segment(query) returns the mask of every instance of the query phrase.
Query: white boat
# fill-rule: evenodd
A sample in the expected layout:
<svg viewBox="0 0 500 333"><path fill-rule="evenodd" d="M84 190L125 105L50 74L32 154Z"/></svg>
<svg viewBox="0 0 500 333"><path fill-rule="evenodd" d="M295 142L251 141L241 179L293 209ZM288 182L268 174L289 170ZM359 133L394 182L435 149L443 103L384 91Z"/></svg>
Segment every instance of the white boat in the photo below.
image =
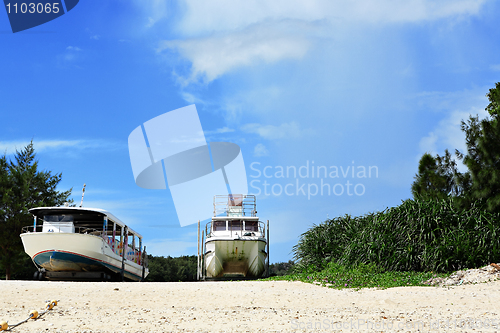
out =
<svg viewBox="0 0 500 333"><path fill-rule="evenodd" d="M34 217L34 224L23 228L21 238L25 251L31 258L39 270L36 275L40 280L44 277L51 279L105 279L141 281L147 276L148 272L145 251L142 246L142 236L128 227L116 217L105 210L92 208L70 207L38 207L30 210Z"/></svg>
<svg viewBox="0 0 500 333"><path fill-rule="evenodd" d="M266 259L268 259L268 238L266 241L266 226L257 216L255 196L251 195L214 196L214 215L205 228L206 239L204 243L204 265L206 278L259 278L266 274Z"/></svg>

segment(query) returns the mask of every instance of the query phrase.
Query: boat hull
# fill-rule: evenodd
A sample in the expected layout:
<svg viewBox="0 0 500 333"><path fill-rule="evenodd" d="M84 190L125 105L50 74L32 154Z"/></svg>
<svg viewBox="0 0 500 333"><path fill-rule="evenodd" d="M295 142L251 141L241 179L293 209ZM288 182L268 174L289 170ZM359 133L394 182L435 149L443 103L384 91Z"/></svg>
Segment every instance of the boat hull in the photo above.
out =
<svg viewBox="0 0 500 333"><path fill-rule="evenodd" d="M250 278L256 278L261 277L265 270L265 261L267 257L267 253L265 252L266 242L264 238L232 239L228 239L211 237L206 241L205 264L207 278L229 278L233 277Z"/></svg>
<svg viewBox="0 0 500 333"><path fill-rule="evenodd" d="M66 233L39 232L35 233L24 233L20 235L24 246L25 252L30 256L37 266L41 267L50 272L84 272L107 271L114 273L121 273L122 261L122 257L115 253L103 238L99 236L88 234ZM125 264L124 277L131 280L138 281L142 279L142 266L130 260L125 260Z"/></svg>

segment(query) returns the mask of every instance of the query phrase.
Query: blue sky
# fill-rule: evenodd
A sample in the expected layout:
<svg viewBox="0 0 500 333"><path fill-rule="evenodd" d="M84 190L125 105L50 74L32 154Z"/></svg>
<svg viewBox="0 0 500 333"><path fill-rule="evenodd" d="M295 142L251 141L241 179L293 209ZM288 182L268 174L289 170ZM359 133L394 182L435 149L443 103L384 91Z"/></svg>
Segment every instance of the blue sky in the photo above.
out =
<svg viewBox="0 0 500 333"><path fill-rule="evenodd" d="M250 193L257 194L258 215L271 223L271 262L287 261L301 233L326 219L346 214L359 215L397 205L411 196L410 188L421 155L426 152L443 154L444 149L465 149L459 122L470 114L485 116L486 93L500 78L500 28L497 21L500 3L486 0L336 1L212 1L107 0L101 1L81 1L71 12L41 26L12 34L6 12L0 11L0 150L10 155L33 139L41 167L63 175L60 190L73 189L73 198L79 203L83 184L87 184L84 206L108 209L143 235L150 254L168 256L196 254L196 225L181 228L169 190L146 190L135 185L127 145L128 135L141 123L169 111L195 103L208 142L225 141L240 145L247 172ZM312 175L313 167L329 172ZM294 175L291 170L302 168L302 174Z"/></svg>

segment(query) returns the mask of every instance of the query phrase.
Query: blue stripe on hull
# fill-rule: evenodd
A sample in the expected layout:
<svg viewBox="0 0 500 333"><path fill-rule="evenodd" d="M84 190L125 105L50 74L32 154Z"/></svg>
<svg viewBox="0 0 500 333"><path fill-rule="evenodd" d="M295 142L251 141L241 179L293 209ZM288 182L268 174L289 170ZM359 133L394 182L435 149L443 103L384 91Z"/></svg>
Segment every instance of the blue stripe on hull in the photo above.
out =
<svg viewBox="0 0 500 333"><path fill-rule="evenodd" d="M116 273L120 273L122 269L98 260L72 253L56 251L48 251L37 254L33 259L36 264L44 268L48 271L99 271L106 269ZM139 280L142 278L135 274L125 271L125 277L135 280Z"/></svg>
<svg viewBox="0 0 500 333"><path fill-rule="evenodd" d="M50 271L94 271L102 269L102 263L99 261L78 255L70 253L55 251L48 251L36 255L33 259L37 264L45 268Z"/></svg>

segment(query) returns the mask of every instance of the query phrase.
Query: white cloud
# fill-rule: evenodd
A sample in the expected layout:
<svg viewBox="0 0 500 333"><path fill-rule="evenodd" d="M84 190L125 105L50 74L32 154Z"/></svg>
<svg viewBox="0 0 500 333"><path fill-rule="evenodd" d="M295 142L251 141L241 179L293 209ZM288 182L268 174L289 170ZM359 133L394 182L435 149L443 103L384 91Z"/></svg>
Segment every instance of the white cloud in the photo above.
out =
<svg viewBox="0 0 500 333"><path fill-rule="evenodd" d="M440 1L426 0L409 0L405 1L393 0L381 0L377 1L369 0L339 0L335 1L325 0L313 0L309 1L295 0L253 1L215 0L211 1L197 0L185 0L185 15L179 24L179 30L188 35L196 35L201 33L241 29L259 22L268 21L277 21L290 19L308 21L328 20L340 22L353 21L374 23L413 22L439 19L448 17L477 14L486 0L444 0Z"/></svg>
<svg viewBox="0 0 500 333"><path fill-rule="evenodd" d="M177 40L165 40L160 43L158 51L174 50L191 63L191 70L189 74L179 76L179 82L184 85L199 81L210 82L225 74L242 67L246 67L261 63L272 63L287 59L302 59L316 41L332 37L346 30L348 26L357 27L365 25L428 21L451 17L459 17L477 14L487 0L443 0L438 2L430 0L410 0L406 1L388 0L373 1L369 0L346 0L332 1L322 0L302 1L296 0L252 1L216 0L207 2L202 0L186 0L183 15L176 25L176 31L182 38ZM147 4L148 12L156 18L149 17L149 27L168 13L156 0ZM414 72L409 66L403 73L408 75Z"/></svg>
<svg viewBox="0 0 500 333"><path fill-rule="evenodd" d="M433 131L420 140L420 152L423 153L427 152L433 154L442 154L446 148L452 153L457 149L462 152L466 152L465 135L461 129L461 121L469 119L470 115L474 116L478 114L480 119L486 118L488 115L484 108L474 107L466 111L456 110L451 112L446 118L442 119Z"/></svg>
<svg viewBox="0 0 500 333"><path fill-rule="evenodd" d="M437 148L438 134L437 136L435 132L430 132L427 136L421 139L419 144L420 152L423 153L427 153L434 154L437 152ZM419 157L420 159L420 154Z"/></svg>
<svg viewBox="0 0 500 333"><path fill-rule="evenodd" d="M252 123L244 125L241 128L242 132L258 134L262 138L271 140L287 138L298 138L313 133L309 130L300 129L299 125L295 122L291 122L289 123L284 123L278 126L272 125L263 125L256 123Z"/></svg>
<svg viewBox="0 0 500 333"><path fill-rule="evenodd" d="M448 92L438 91L427 91L419 93L415 96L416 102L420 107L437 111L443 111L448 112L451 110L465 110L479 106L477 105L482 105L486 106L488 103L484 92L488 91L489 87L483 86L468 90L468 89L457 91Z"/></svg>
<svg viewBox="0 0 500 333"><path fill-rule="evenodd" d="M43 140L41 141L33 141L35 152L41 152L53 149L65 148L69 147L73 147L77 146L83 142L79 140ZM6 152L6 154L12 154L25 148L31 141L27 140L25 141L4 141L0 142L0 152Z"/></svg>
<svg viewBox="0 0 500 333"><path fill-rule="evenodd" d="M290 35L273 28L265 26L256 26L241 32L220 34L205 38L195 38L183 40L162 41L158 50L160 52L167 49L178 51L181 56L189 60L192 64L190 76L186 78L184 83L190 83L201 79L206 82L212 81L224 74L240 67L251 66L257 63L273 63L285 59L299 59L303 57L309 48L309 43L306 38L299 35Z"/></svg>
<svg viewBox="0 0 500 333"><path fill-rule="evenodd" d="M235 130L230 128L226 126L224 127L213 130L205 130L204 133L205 135L222 134L228 133L235 132Z"/></svg>
<svg viewBox="0 0 500 333"><path fill-rule="evenodd" d="M167 16L168 12L167 8L168 2L164 0L134 0L135 3L139 11L142 11L146 16L146 23L144 23L144 28L151 28Z"/></svg>
<svg viewBox="0 0 500 333"><path fill-rule="evenodd" d="M226 133L233 132L236 130L232 129L231 129L227 127L222 127L224 128L220 128L216 130L216 133Z"/></svg>
<svg viewBox="0 0 500 333"><path fill-rule="evenodd" d="M148 23L146 25L147 28L149 28L153 26L156 22L157 21L153 18L152 17L148 17Z"/></svg>
<svg viewBox="0 0 500 333"><path fill-rule="evenodd" d="M442 154L446 148L452 153L457 149L465 153L466 146L465 143L465 135L461 130L461 121L469 119L470 115L474 116L478 115L481 120L489 115L484 108L489 103L483 92L488 91L488 87L477 87L473 89L449 92L425 92L418 94L416 103L422 108L429 109L439 112L445 112L446 115L439 122L428 134L420 140L419 147L421 155L426 152L433 154Z"/></svg>
<svg viewBox="0 0 500 333"><path fill-rule="evenodd" d="M81 60L84 58L84 53L82 49L76 46L67 46L64 52L58 55L57 56L58 64L63 67L70 66L75 66L78 68L80 67L74 64L76 64Z"/></svg>
<svg viewBox="0 0 500 333"><path fill-rule="evenodd" d="M180 93L182 98L187 102L190 104L195 104L199 105L200 104L205 104L205 101L200 98L192 93L185 91L181 91ZM174 75L175 77L175 74Z"/></svg>
<svg viewBox="0 0 500 333"><path fill-rule="evenodd" d="M109 142L105 142L97 140L33 140L33 142L35 153L59 150L64 149L79 150L99 147L100 149L104 148L109 149L114 149L118 146ZM0 153L12 154L25 148L30 142L30 140L20 140L18 141L0 141Z"/></svg>
<svg viewBox="0 0 500 333"><path fill-rule="evenodd" d="M267 156L269 155L269 151L268 150L263 144L260 143L256 145L254 149L254 156L257 157Z"/></svg>

